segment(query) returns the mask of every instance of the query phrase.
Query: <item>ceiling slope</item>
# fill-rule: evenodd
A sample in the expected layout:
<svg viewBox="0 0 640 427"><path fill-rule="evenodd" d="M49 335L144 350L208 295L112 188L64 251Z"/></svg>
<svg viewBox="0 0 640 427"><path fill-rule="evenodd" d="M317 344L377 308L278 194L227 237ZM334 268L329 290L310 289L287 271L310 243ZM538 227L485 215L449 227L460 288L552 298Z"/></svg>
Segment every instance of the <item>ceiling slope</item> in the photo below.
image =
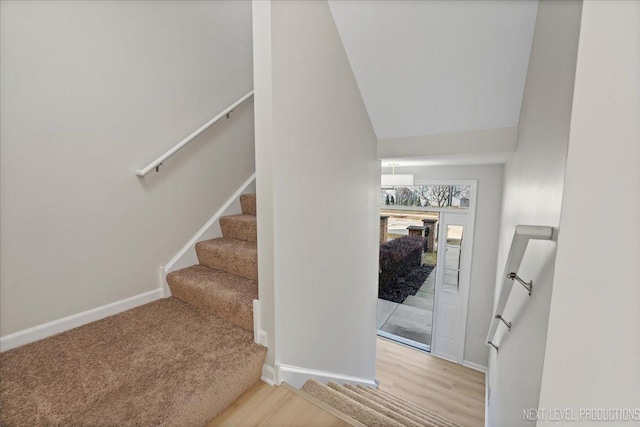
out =
<svg viewBox="0 0 640 427"><path fill-rule="evenodd" d="M537 1L518 0L505 1L386 1L329 1L329 4L378 139L398 138L511 127L517 126L519 117L537 10Z"/></svg>

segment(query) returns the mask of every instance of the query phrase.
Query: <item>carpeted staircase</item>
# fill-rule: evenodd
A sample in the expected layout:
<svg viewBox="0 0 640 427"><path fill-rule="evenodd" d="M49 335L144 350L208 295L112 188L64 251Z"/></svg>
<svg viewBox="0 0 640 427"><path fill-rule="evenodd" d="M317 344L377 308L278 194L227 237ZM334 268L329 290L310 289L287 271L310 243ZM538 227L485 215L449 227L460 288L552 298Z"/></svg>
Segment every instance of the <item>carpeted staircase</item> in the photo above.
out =
<svg viewBox="0 0 640 427"><path fill-rule="evenodd" d="M260 379L267 349L254 343L252 303L257 296L257 269L255 195L242 195L241 202L243 214L224 217L219 221L224 237L198 243L196 248L200 264L169 274L167 278L173 297L148 304L0 354L0 425L75 425L82 426L203 425L217 415Z"/></svg>
<svg viewBox="0 0 640 427"><path fill-rule="evenodd" d="M217 316L249 331L253 331L253 300L258 298L257 245L256 204L255 195L242 195L240 199L243 214L220 217L222 237L196 243L196 251L200 264L170 273L167 277L172 296Z"/></svg>
<svg viewBox="0 0 640 427"><path fill-rule="evenodd" d="M460 427L459 425L414 404L406 401L382 390L369 387L347 385L342 386L331 381L326 385L312 379L304 384L301 390L321 401L338 411L369 427L399 427L403 426L418 427L422 426L445 427Z"/></svg>

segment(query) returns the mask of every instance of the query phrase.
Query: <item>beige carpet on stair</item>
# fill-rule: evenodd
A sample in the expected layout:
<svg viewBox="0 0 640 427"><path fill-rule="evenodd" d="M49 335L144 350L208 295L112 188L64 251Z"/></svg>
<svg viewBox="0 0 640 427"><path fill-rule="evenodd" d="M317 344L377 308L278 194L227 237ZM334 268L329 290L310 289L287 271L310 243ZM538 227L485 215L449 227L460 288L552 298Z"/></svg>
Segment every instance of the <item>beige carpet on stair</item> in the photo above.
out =
<svg viewBox="0 0 640 427"><path fill-rule="evenodd" d="M461 427L453 422L387 393L382 393L377 389L348 385L342 386L332 382L326 385L314 380L309 380L303 386L301 390L320 400L339 411L370 427L393 426L402 426Z"/></svg>
<svg viewBox="0 0 640 427"><path fill-rule="evenodd" d="M0 425L22 426L49 425L100 426L203 425L218 414L260 379L266 348L255 344L251 333L222 319L189 306L174 298L151 303L37 342L0 354Z"/></svg>
<svg viewBox="0 0 640 427"><path fill-rule="evenodd" d="M234 215L229 215L221 217L219 223L223 236L251 242L257 242L257 223L255 215L239 214Z"/></svg>
<svg viewBox="0 0 640 427"><path fill-rule="evenodd" d="M239 326L249 331L253 331L253 300L258 298L258 285L255 281L218 270L211 269L200 265L195 265L169 274L166 279L171 289L172 296Z"/></svg>
<svg viewBox="0 0 640 427"><path fill-rule="evenodd" d="M443 426L457 427L458 424L426 409L418 406L411 402L406 401L396 396L382 390L369 387L357 386L358 391L361 393L367 393L375 401L385 406L397 407L401 407L407 416L416 416L419 418L424 417L438 423ZM346 388L354 387L349 385L345 385Z"/></svg>
<svg viewBox="0 0 640 427"><path fill-rule="evenodd" d="M198 258L200 264L210 268L222 270L226 272L253 280L258 280L257 245L255 242L249 242L233 238L222 237L198 242L196 245L196 251Z"/></svg>
<svg viewBox="0 0 640 427"><path fill-rule="evenodd" d="M256 215L256 194L243 194L240 198L241 208L243 214Z"/></svg>

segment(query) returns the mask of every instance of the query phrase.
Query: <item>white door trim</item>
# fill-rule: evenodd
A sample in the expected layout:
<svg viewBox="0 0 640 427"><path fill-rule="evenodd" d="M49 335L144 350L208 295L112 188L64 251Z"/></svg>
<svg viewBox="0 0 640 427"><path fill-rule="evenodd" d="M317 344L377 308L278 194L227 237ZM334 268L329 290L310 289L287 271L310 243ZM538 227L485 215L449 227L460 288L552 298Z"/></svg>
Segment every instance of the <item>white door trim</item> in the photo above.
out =
<svg viewBox="0 0 640 427"><path fill-rule="evenodd" d="M470 289L471 266L472 266L475 217L477 198L477 180L462 181L453 180L449 181L420 183L416 185L471 185L471 199L469 209L460 209L440 208L440 215L438 236L445 236L444 244L442 238L438 243L438 251L444 255L445 251L440 252L446 245L446 230L444 230L445 221L447 213L451 214L468 215L468 220L465 226L466 244L465 242L467 256L463 257L464 268L463 277L460 283L460 294L462 299L460 312L462 317L460 321L463 326L461 334L461 340L463 344L455 355L446 354L440 351L438 347L438 329L440 326L438 320L441 309L440 304L441 300L440 296L442 279L444 272L444 258L439 255L436 268L436 279L431 348L431 354L438 357L460 364L464 363L464 355L466 335L468 311L468 305Z"/></svg>

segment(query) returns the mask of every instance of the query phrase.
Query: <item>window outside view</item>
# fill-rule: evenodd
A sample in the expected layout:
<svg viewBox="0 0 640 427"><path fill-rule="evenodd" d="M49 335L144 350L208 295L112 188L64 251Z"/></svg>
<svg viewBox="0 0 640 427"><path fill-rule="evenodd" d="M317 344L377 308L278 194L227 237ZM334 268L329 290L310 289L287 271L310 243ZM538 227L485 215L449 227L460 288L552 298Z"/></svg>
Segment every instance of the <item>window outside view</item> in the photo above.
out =
<svg viewBox="0 0 640 427"><path fill-rule="evenodd" d="M468 208L471 195L471 186L443 185L423 185L421 186L391 187L381 188L380 195L380 207L427 207L450 208L459 208L464 209Z"/></svg>
<svg viewBox="0 0 640 427"><path fill-rule="evenodd" d="M464 185L418 185L405 187L385 187L380 190L381 220L378 319L377 325L379 335L428 351L431 345L437 257L438 253L438 227L441 213L429 210L431 208L468 209L472 187ZM447 288L457 290L460 248L463 230L457 226L447 228L447 253L445 265Z"/></svg>

